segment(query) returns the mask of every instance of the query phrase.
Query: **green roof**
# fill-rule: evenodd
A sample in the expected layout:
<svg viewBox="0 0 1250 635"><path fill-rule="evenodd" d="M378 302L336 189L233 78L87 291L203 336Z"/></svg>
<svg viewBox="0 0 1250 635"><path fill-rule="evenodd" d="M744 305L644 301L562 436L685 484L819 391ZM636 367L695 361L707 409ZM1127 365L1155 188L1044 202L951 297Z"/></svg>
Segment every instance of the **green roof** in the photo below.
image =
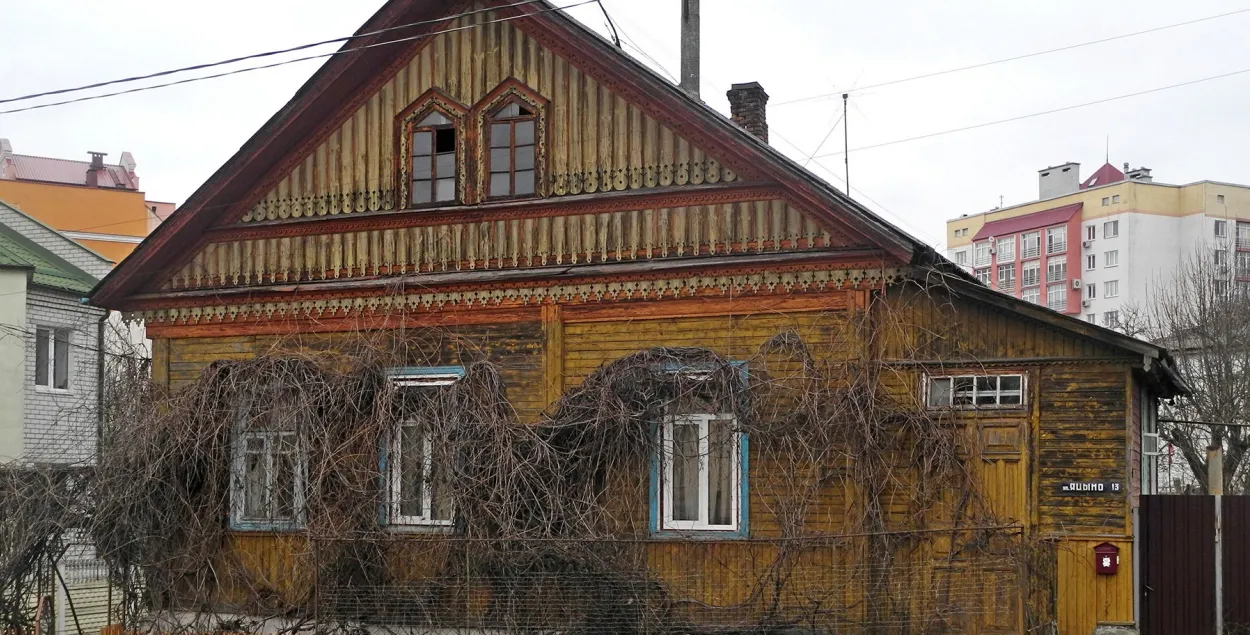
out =
<svg viewBox="0 0 1250 635"><path fill-rule="evenodd" d="M98 281L98 280L4 224L0 224L0 267L13 267L29 269L33 271L31 283L38 286L87 295Z"/></svg>

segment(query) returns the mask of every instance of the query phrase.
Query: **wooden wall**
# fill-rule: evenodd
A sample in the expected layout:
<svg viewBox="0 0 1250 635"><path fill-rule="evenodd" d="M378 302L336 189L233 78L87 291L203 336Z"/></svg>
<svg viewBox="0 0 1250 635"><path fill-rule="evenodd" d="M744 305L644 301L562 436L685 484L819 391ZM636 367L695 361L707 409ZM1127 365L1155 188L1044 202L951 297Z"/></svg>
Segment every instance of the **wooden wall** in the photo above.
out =
<svg viewBox="0 0 1250 635"><path fill-rule="evenodd" d="M484 12L455 20L445 28L452 31L435 36L340 127L336 128L242 218L242 222L366 212L404 207L394 200L394 117L431 88L439 88L468 108L473 106L506 79L515 77L550 101L551 134L548 153L552 195L589 193L734 181L737 175L676 134L525 33L516 22L500 22L496 12Z"/></svg>
<svg viewBox="0 0 1250 635"><path fill-rule="evenodd" d="M876 350L900 364L896 390L918 390L929 357L920 369L903 364L920 352L942 361L946 371L987 369L980 359L993 359L989 369L1024 373L1028 378L1027 406L1018 410L957 414L952 421L965 431L976 456L972 464L996 517L1021 523L1030 538L1056 538L1054 609L1062 632L1086 632L1094 621L1132 620L1131 561L1127 496L1070 496L1059 493L1060 483L1071 480L1124 480L1131 380L1127 359L1111 348L1024 319L955 300L931 301L910 292L891 288L871 319L884 336L873 343L862 330L863 316L843 291L829 292L829 310L718 315L713 300L707 300L706 315L668 315L650 310L633 316L627 306L616 316L599 309L586 315L554 305L543 308L542 321L430 330L413 364L458 364L486 358L503 367L508 397L524 420L534 421L542 409L604 365L631 353L657 346L702 346L732 359L757 359L766 343L780 334L796 334L821 357L838 361ZM659 576L699 601L721 606L750 591L759 545L731 540L705 544L671 540L649 542L648 560ZM349 335L309 334L296 337L250 336L163 339L156 342L155 376L176 388L194 380L207 364L217 359L242 359L274 349L340 347ZM1001 598L1003 584L983 582L1015 573L979 571L971 575L988 610L968 629L983 632L1014 632L1024 613L1019 600ZM778 524L768 511L779 503L769 499L768 464L753 453L750 522L753 537L778 536ZM813 531L839 531L855 492L829 487L807 521ZM1117 576L1093 576L1092 546L1106 540L1121 544L1121 570ZM921 552L911 552L917 576L940 574ZM264 578L282 557L255 560ZM635 500L639 520L645 519L645 496ZM802 567L834 557L812 553ZM263 551L263 538L255 538L247 549ZM826 574L811 570L814 585Z"/></svg>

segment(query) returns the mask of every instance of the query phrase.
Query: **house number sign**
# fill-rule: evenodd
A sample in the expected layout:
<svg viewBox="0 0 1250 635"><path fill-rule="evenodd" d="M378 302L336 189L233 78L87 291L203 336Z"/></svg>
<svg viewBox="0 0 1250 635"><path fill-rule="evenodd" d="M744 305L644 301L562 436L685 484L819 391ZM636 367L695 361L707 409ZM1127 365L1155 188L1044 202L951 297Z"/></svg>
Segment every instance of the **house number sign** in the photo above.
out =
<svg viewBox="0 0 1250 635"><path fill-rule="evenodd" d="M1118 494L1122 492L1122 488L1121 483L1114 481L1073 481L1061 483L1059 487L1059 493L1067 495L1072 495L1089 494L1093 495L1104 494Z"/></svg>

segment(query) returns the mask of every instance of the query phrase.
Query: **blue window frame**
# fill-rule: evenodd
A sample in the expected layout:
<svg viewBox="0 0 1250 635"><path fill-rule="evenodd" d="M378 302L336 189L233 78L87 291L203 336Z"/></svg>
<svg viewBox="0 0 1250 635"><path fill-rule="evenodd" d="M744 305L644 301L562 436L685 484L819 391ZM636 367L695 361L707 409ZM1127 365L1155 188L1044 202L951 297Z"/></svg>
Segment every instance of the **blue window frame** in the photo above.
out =
<svg viewBox="0 0 1250 635"><path fill-rule="evenodd" d="M684 412L679 408L652 427L657 449L652 455L649 487L650 525L653 536L710 538L732 538L749 535L749 438L732 412ZM665 367L664 372L683 375L696 381L711 376L711 368ZM745 363L733 362L745 384Z"/></svg>
<svg viewBox="0 0 1250 635"><path fill-rule="evenodd" d="M454 521L454 508L446 487L449 476L447 463L438 451L435 434L428 422L413 418L401 418L395 430L381 443L379 468L385 499L379 510L379 523L392 527L442 529L450 528ZM454 384L465 375L463 366L443 366L439 367L412 367L391 369L387 378L400 390L436 389Z"/></svg>
<svg viewBox="0 0 1250 635"><path fill-rule="evenodd" d="M307 459L306 449L297 422L284 415L290 411L279 401L262 410L250 401L236 405L236 421L232 437L230 508L230 528L242 531L294 531L304 528L306 520L305 507Z"/></svg>

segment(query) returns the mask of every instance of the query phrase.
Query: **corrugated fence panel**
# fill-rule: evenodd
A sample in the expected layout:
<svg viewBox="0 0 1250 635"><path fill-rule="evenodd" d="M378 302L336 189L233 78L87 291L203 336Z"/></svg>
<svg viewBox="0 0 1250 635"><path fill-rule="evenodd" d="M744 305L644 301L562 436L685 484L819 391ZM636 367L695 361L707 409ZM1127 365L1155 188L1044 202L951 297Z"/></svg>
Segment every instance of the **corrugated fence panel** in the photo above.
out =
<svg viewBox="0 0 1250 635"><path fill-rule="evenodd" d="M1210 496L1187 496L1153 495L1141 497L1141 520L1143 552L1143 602L1141 631L1143 635L1185 635L1214 632L1215 622L1214 576L1215 562L1215 529L1214 498Z"/></svg>

